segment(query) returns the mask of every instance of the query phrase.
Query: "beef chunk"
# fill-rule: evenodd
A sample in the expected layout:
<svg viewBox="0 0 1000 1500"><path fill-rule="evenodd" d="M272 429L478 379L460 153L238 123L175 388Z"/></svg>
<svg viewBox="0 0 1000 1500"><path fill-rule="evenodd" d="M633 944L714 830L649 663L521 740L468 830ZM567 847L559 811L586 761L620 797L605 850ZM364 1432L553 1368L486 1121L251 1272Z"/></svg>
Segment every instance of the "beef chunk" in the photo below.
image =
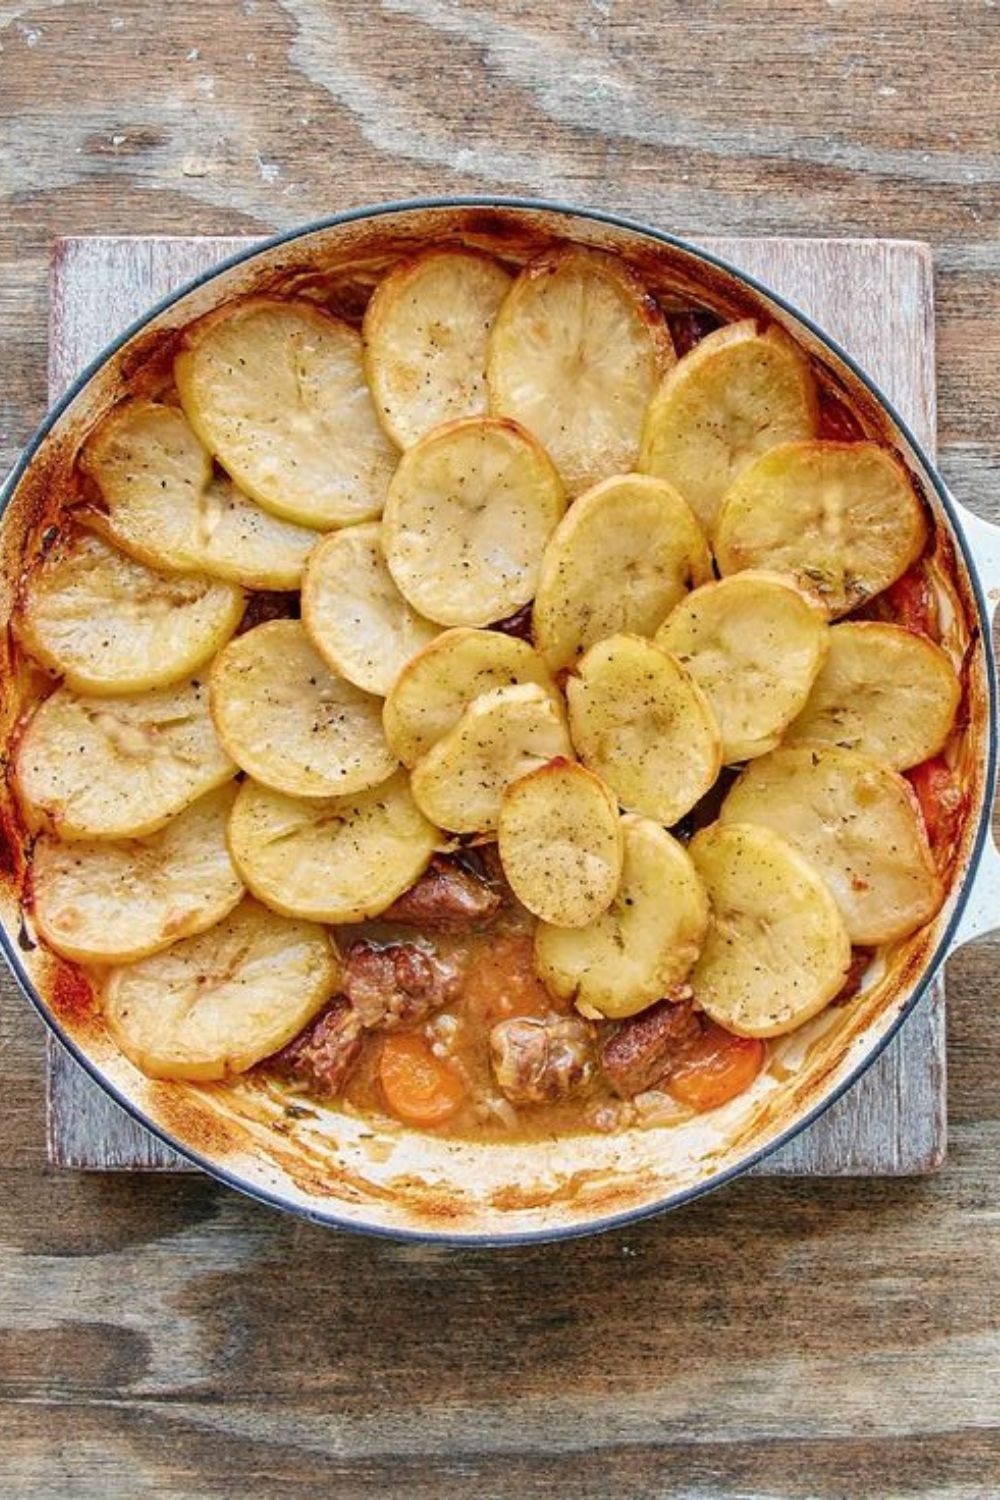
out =
<svg viewBox="0 0 1000 1500"><path fill-rule="evenodd" d="M557 1017L549 1020L515 1017L496 1023L490 1034L490 1052L493 1071L501 1091L514 1104L553 1102L568 1097L588 1081L593 1071L590 1032L585 1022L573 1017Z"/></svg>
<svg viewBox="0 0 1000 1500"><path fill-rule="evenodd" d="M690 991L685 988L680 992L686 997L678 1000L663 1000L625 1021L603 1045L600 1056L601 1064L611 1086L620 1097L629 1098L651 1087L668 1072L670 1066L701 1033L701 1023L690 1002Z"/></svg>
<svg viewBox="0 0 1000 1500"><path fill-rule="evenodd" d="M337 995L303 1031L267 1062L269 1070L307 1086L310 1092L318 1097L333 1097L340 1094L360 1059L364 1040L364 1029L359 1014L345 997Z"/></svg>
<svg viewBox="0 0 1000 1500"><path fill-rule="evenodd" d="M382 920L415 926L430 931L459 932L483 926L495 916L502 902L502 895L485 877L471 868L469 862L439 857L434 859L424 875L382 915Z"/></svg>
<svg viewBox="0 0 1000 1500"><path fill-rule="evenodd" d="M366 1028L394 1029L400 1025L417 1023L457 995L460 976L457 969L413 943L376 944L363 939L353 944L346 954L343 979L343 990Z"/></svg>
<svg viewBox="0 0 1000 1500"><path fill-rule="evenodd" d="M495 622L489 626L491 630L509 635L526 641L530 644L532 640L532 604L529 602L511 615L500 621Z"/></svg>

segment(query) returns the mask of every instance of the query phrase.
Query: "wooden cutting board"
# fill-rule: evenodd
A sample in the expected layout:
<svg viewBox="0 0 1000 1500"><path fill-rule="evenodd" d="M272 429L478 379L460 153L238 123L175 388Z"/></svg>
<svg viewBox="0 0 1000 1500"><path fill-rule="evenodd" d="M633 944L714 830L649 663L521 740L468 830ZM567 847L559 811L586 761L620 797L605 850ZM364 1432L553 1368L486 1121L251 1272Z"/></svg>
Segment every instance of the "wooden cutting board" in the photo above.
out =
<svg viewBox="0 0 1000 1500"><path fill-rule="evenodd" d="M753 274L812 316L857 358L888 394L932 455L936 439L932 264L928 247L916 243L874 240L707 239L705 246ZM940 982L926 995L895 1040L859 1083L805 1133L756 1169L762 1175L826 1176L911 1175L932 1171L942 1162L946 1143L944 990ZM49 386L53 400L119 330L163 295L252 241L232 238L101 238L64 239L55 245L51 290ZM48 1058L48 1147L53 1165L84 1170L194 1170L117 1107L50 1035Z"/></svg>

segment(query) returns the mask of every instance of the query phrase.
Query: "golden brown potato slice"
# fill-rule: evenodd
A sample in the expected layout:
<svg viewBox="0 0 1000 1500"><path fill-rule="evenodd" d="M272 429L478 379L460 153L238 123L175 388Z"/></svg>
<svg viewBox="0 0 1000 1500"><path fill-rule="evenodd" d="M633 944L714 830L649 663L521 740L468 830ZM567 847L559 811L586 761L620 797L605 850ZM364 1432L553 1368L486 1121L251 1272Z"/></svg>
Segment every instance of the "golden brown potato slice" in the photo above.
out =
<svg viewBox="0 0 1000 1500"><path fill-rule="evenodd" d="M925 515L905 470L890 452L871 442L848 443L817 441L790 443L772 449L746 468L726 495L716 524L714 546L719 569L725 576L749 568L764 568L794 575L803 587L819 597L833 618L851 611L895 581L922 553L928 536Z"/></svg>
<svg viewBox="0 0 1000 1500"><path fill-rule="evenodd" d="M834 626L829 633L830 650L805 706L785 736L786 743L814 741L862 751L898 771L911 767L938 753L951 732L961 695L961 683L946 653L928 638L892 624L852 620Z"/></svg>
<svg viewBox="0 0 1000 1500"><path fill-rule="evenodd" d="M506 879L523 906L546 922L572 928L584 927L607 909L615 896L622 874L623 844L617 801L600 779L576 763L557 758L509 785L503 795L498 826L498 848Z"/></svg>
<svg viewBox="0 0 1000 1500"><path fill-rule="evenodd" d="M749 765L723 802L720 818L725 823L751 823L770 828L791 844L817 869L832 891L853 944L875 945L903 938L929 920L939 908L944 894L912 791L900 775L857 751L810 744L781 748Z"/></svg>
<svg viewBox="0 0 1000 1500"><path fill-rule="evenodd" d="M572 758L572 751L561 707L547 691L532 682L497 689L475 698L455 723L413 768L411 782L414 797L427 818L437 826L458 833L488 832L497 828L503 791L509 784L556 757Z"/></svg>
<svg viewBox="0 0 1000 1500"><path fill-rule="evenodd" d="M208 708L208 687L200 679L128 697L96 698L60 688L39 706L22 734L14 759L17 792L31 822L67 840L136 838L154 833L191 803L231 778L237 769L218 740Z"/></svg>
<svg viewBox="0 0 1000 1500"><path fill-rule="evenodd" d="M309 301L254 297L226 305L187 329L184 348L175 360L174 374L185 412L199 437L241 488L270 512L287 521L322 530L375 518L381 513L396 453L379 424L365 378L360 334Z"/></svg>
<svg viewBox="0 0 1000 1500"><path fill-rule="evenodd" d="M545 549L532 614L534 640L552 670L572 666L591 644L621 631L650 637L689 588L712 578L711 561L704 536L690 508L669 484L646 476L631 474L608 479L577 499L557 526Z"/></svg>
<svg viewBox="0 0 1000 1500"><path fill-rule="evenodd" d="M629 267L616 256L572 246L546 252L522 270L501 308L490 339L487 372L492 411L522 423L547 449L571 494L578 494L606 477L636 468L644 411L662 373L673 363L674 351L661 311Z"/></svg>
<svg viewBox="0 0 1000 1500"><path fill-rule="evenodd" d="M611 787L622 806L670 826L682 817L713 785L722 766L720 735L706 698L690 674L673 656L642 637L620 634L592 646L579 663L579 674L567 682L571 738L582 761Z"/></svg>
<svg viewBox="0 0 1000 1500"><path fill-rule="evenodd" d="M711 707L721 735L723 760L728 764L762 755L777 745L784 730L804 704L826 654L829 633L825 612L815 599L799 590L792 580L763 572L744 572L695 590L679 603L656 635L656 644L673 653L701 687Z"/></svg>
<svg viewBox="0 0 1000 1500"><path fill-rule="evenodd" d="M239 766L262 783L295 796L317 797L349 794L383 782L398 765L384 737L381 701L332 672L316 650L300 621L281 619L263 624L234 639L217 657L211 672L211 709L220 739Z"/></svg>
<svg viewBox="0 0 1000 1500"><path fill-rule="evenodd" d="M740 1036L773 1037L795 1029L823 1009L842 987L851 962L851 942L833 896L819 873L795 848L768 828L746 824L714 824L698 833L691 842L690 855L709 895L711 918L704 946L690 978L696 1001L711 1018Z"/></svg>
<svg viewBox="0 0 1000 1500"><path fill-rule="evenodd" d="M200 572L251 588L288 591L299 587L306 558L317 539L316 532L276 518L236 488L228 478L214 475L211 459L180 409L147 400L131 400L120 405L101 423L83 451L83 465L100 492L101 505L85 512L87 523L139 561L155 568L184 573Z"/></svg>
<svg viewBox="0 0 1000 1500"><path fill-rule="evenodd" d="M628 814L622 820L624 859L621 882L610 908L586 926L576 929L539 922L535 936L536 965L540 977L555 996L575 999L578 1010L589 1017L618 1019L636 1013L664 997L673 987L685 981L699 953L708 923L708 899L687 850L656 822Z"/></svg>
<svg viewBox="0 0 1000 1500"><path fill-rule="evenodd" d="M720 328L702 339L667 375L649 405L644 426L638 469L671 482L688 502L706 531L713 528L722 498L736 477L755 457L781 442L812 437L817 430L817 398L809 361L777 326L760 331L752 318Z"/></svg>
<svg viewBox="0 0 1000 1500"><path fill-rule="evenodd" d="M302 620L314 645L334 671L365 691L383 696L388 693L404 665L439 633L439 628L419 616L399 593L384 560L379 523L346 528L325 538L312 554L304 577L302 593Z"/></svg>
<svg viewBox="0 0 1000 1500"><path fill-rule="evenodd" d="M378 284L366 310L363 328L366 372L379 415L387 434L402 448L410 446L436 426L461 417L486 414L488 406L485 372L487 345L494 319L512 281L508 272L494 259L469 248L432 247L396 265Z"/></svg>
<svg viewBox="0 0 1000 1500"><path fill-rule="evenodd" d="M214 925L238 904L245 890L228 851L225 832L237 787L232 782L196 801L159 831L144 838L118 842L78 842L66 844L44 835L35 845L32 862L32 888L36 928L51 948L67 957L88 964L130 963Z"/></svg>
<svg viewBox="0 0 1000 1500"><path fill-rule="evenodd" d="M281 917L248 899L214 927L136 963L111 970L104 991L104 1013L109 1030L125 1055L149 1077L207 1082L237 1075L280 1049L304 1027L335 991L340 975L339 955L330 935L319 925Z"/></svg>
<svg viewBox="0 0 1000 1500"><path fill-rule="evenodd" d="M28 652L77 691L100 695L123 695L168 685L191 675L229 639L240 621L246 603L242 589L199 575L171 576L154 571L88 533L78 533L55 545L29 576L17 618L18 633Z"/></svg>
<svg viewBox="0 0 1000 1500"><path fill-rule="evenodd" d="M527 642L495 631L458 628L444 632L409 661L391 688L384 707L384 728L393 751L405 765L412 766L457 723L460 716L474 699L497 688L528 682L536 683L558 701L557 689L544 661Z"/></svg>
<svg viewBox="0 0 1000 1500"><path fill-rule="evenodd" d="M512 422L488 418L467 418L436 429L403 454L391 484L383 524L383 546L390 571L400 591L421 616L449 626L482 626L505 618L532 600L543 550L565 509L565 499L559 478L546 453L529 433Z"/></svg>
<svg viewBox="0 0 1000 1500"><path fill-rule="evenodd" d="M360 921L380 914L422 875L442 837L416 807L405 772L399 772L380 786L349 796L318 800L294 798L248 781L242 785L230 824L230 843L235 861L251 891L268 906L286 915L334 924Z"/></svg>

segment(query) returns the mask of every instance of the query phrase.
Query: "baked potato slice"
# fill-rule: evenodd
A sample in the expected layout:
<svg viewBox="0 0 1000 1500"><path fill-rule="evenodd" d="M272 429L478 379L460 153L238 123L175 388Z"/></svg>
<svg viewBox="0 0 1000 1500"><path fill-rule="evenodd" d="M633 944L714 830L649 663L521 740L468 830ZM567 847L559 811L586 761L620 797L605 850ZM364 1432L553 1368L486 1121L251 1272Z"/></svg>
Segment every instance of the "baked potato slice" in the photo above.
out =
<svg viewBox="0 0 1000 1500"><path fill-rule="evenodd" d="M696 1001L711 1018L738 1035L767 1038L792 1031L823 1009L842 987L851 963L851 944L836 902L820 873L799 852L771 829L752 824L716 823L696 834L688 849L708 893L711 917L704 945L690 978Z"/></svg>
<svg viewBox="0 0 1000 1500"><path fill-rule="evenodd" d="M156 833L128 841L63 843L44 835L35 843L32 859L32 891L35 926L46 943L59 954L82 963L103 965L133 962L216 924L238 904L245 891L229 853L225 834L237 786L231 782L194 802Z"/></svg>
<svg viewBox="0 0 1000 1500"><path fill-rule="evenodd" d="M558 758L510 784L503 793L498 825L498 850L504 873L516 897L528 910L546 922L573 929L586 926L610 906L621 879L624 846L617 801L600 779L578 764Z"/></svg>
<svg viewBox="0 0 1000 1500"><path fill-rule="evenodd" d="M262 624L233 640L216 658L211 671L211 711L220 739L240 768L262 783L294 796L317 797L351 794L386 780L398 764L386 741L382 725L382 702L331 671L314 647L300 621L283 619Z"/></svg>
<svg viewBox="0 0 1000 1500"><path fill-rule="evenodd" d="M229 842L235 862L252 893L271 908L285 915L334 924L361 921L379 915L421 876L442 838L414 803L405 772L398 772L380 785L350 796L308 800L290 797L248 780L241 787L229 826Z"/></svg>
<svg viewBox="0 0 1000 1500"><path fill-rule="evenodd" d="M521 683L535 683L559 702L556 686L542 658L526 641L494 631L458 628L442 632L407 663L390 689L384 707L384 727L389 744L402 763L412 768L456 723L473 699L498 688Z"/></svg>
<svg viewBox="0 0 1000 1500"><path fill-rule="evenodd" d="M514 283L497 316L489 342L487 372L492 412L517 420L537 437L556 465L569 492L576 495L609 476L635 468L645 408L663 372L674 362L674 349L661 311L631 269L618 257L582 247L566 247L544 253L525 267Z"/></svg>
<svg viewBox="0 0 1000 1500"><path fill-rule="evenodd" d="M656 634L655 643L675 655L701 687L711 707L721 735L723 760L728 764L762 755L777 745L785 729L805 703L827 652L829 631L825 612L815 599L797 588L793 580L764 572L747 571L698 588L679 603Z"/></svg>
<svg viewBox="0 0 1000 1500"><path fill-rule="evenodd" d="M620 885L609 908L587 925L577 929L540 922L535 933L536 970L548 989L560 999L574 999L578 1009L587 1017L620 1019L642 1010L685 981L699 953L708 924L708 899L687 850L655 821L628 814L621 819L624 858Z"/></svg>
<svg viewBox="0 0 1000 1500"><path fill-rule="evenodd" d="M638 469L671 482L692 508L705 530L712 531L722 498L736 477L758 455L779 443L815 436L819 409L810 363L788 336L775 326L760 331L755 320L749 319L724 326L705 337L669 371L650 402L645 417Z"/></svg>
<svg viewBox="0 0 1000 1500"><path fill-rule="evenodd" d="M515 423L493 418L465 418L436 429L404 453L390 484L383 524L383 546L388 566L399 590L421 616L447 626L482 626L504 619L528 603L535 593L542 551L564 512L565 498L558 474L536 438Z"/></svg>
<svg viewBox="0 0 1000 1500"><path fill-rule="evenodd" d="M88 525L149 567L182 573L199 572L250 588L288 591L299 587L306 558L317 539L316 532L273 517L225 477L215 475L211 459L180 409L166 404L139 399L123 402L101 423L85 447L81 462L100 493L101 502L82 513Z"/></svg>
<svg viewBox="0 0 1000 1500"><path fill-rule="evenodd" d="M62 686L37 708L17 743L14 762L16 791L31 824L67 840L139 838L154 833L190 804L233 777L237 769L217 737L208 706L208 689L204 681L195 680L128 697L104 698L82 695Z"/></svg>
<svg viewBox="0 0 1000 1500"><path fill-rule="evenodd" d="M842 915L852 944L865 946L891 942L906 937L936 914L944 895L914 795L905 780L889 768L859 752L821 744L805 744L781 748L750 764L725 798L720 815L722 823L751 823L772 829L801 853L828 883Z"/></svg>
<svg viewBox="0 0 1000 1500"><path fill-rule="evenodd" d="M475 698L454 724L415 765L410 776L413 796L426 817L436 826L457 833L491 832L497 828L503 791L512 782L557 757L571 758L573 753L561 707L545 689L531 682L496 689Z"/></svg>
<svg viewBox="0 0 1000 1500"><path fill-rule="evenodd" d="M653 643L636 635L619 634L593 645L579 662L578 675L570 678L567 687L571 739L582 762L610 786L623 807L669 825L676 823L713 785L722 766L720 733L703 691L677 659Z"/></svg>
<svg viewBox="0 0 1000 1500"><path fill-rule="evenodd" d="M16 617L18 636L32 656L78 692L99 695L126 695L171 684L191 675L231 637L242 616L246 600L241 588L200 575L172 576L151 570L90 533L79 532L55 544L28 577Z"/></svg>
<svg viewBox="0 0 1000 1500"><path fill-rule="evenodd" d="M188 419L203 443L247 494L276 516L299 525L324 530L377 517L381 512L396 453L378 420L364 374L361 335L310 301L252 297L217 309L186 330L184 345L174 362L175 381Z"/></svg>
<svg viewBox="0 0 1000 1500"><path fill-rule="evenodd" d="M895 770L908 769L940 752L951 731L961 696L961 682L947 654L930 639L893 624L870 621L844 621L829 630L829 652L804 707L785 736L785 742L814 741L862 751Z"/></svg>
<svg viewBox="0 0 1000 1500"><path fill-rule="evenodd" d="M622 631L651 637L673 607L693 585L706 583L713 575L706 540L689 506L668 483L644 475L630 474L609 478L578 498L563 517L545 548L532 612L533 638L552 670L571 666L595 642Z"/></svg>
<svg viewBox="0 0 1000 1500"><path fill-rule="evenodd" d="M104 987L104 1014L110 1032L122 1051L141 1071L154 1078L207 1082L236 1076L277 1051L298 1034L335 991L340 975L339 955L330 935L319 925L281 917L248 898L208 931L186 938L165 951L111 971Z"/></svg>
<svg viewBox="0 0 1000 1500"><path fill-rule="evenodd" d="M379 523L369 523L343 529L324 538L312 553L304 575L301 601L303 624L317 650L333 670L366 692L387 695L403 666L439 633L439 628L420 617L400 594L385 563Z"/></svg>
<svg viewBox="0 0 1000 1500"><path fill-rule="evenodd" d="M432 247L396 265L379 282L366 308L362 333L368 382L385 431L402 448L410 446L435 427L460 417L486 414L488 403L485 372L488 338L498 310L511 284L511 275L493 258L469 248Z"/></svg>
<svg viewBox="0 0 1000 1500"><path fill-rule="evenodd" d="M714 549L721 574L728 575L749 568L763 568L793 575L801 586L819 597L831 617L838 617L860 606L899 578L923 552L928 535L924 511L902 464L887 450L872 442L807 441L782 444L764 454L742 472L725 496L715 528Z"/></svg>

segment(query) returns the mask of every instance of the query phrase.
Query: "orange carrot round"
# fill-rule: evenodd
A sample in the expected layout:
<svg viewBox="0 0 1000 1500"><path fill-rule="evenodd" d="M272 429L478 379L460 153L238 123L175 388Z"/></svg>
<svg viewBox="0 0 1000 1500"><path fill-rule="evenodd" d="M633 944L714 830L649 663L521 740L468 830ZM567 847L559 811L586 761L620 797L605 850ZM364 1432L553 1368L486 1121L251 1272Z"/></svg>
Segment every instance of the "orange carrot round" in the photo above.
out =
<svg viewBox="0 0 1000 1500"><path fill-rule="evenodd" d="M464 1083L455 1069L445 1061L435 1056L426 1038L420 1033L412 1032L388 1035L384 1042L379 1063L379 1080L383 1096L390 1111L405 1123L426 1127L442 1124L460 1108L467 1096Z"/></svg>
<svg viewBox="0 0 1000 1500"><path fill-rule="evenodd" d="M699 1039L686 1049L684 1057L673 1069L666 1083L668 1093L697 1112L702 1112L716 1108L732 1099L749 1087L762 1067L765 1055L764 1043L758 1039L737 1036L711 1021Z"/></svg>

